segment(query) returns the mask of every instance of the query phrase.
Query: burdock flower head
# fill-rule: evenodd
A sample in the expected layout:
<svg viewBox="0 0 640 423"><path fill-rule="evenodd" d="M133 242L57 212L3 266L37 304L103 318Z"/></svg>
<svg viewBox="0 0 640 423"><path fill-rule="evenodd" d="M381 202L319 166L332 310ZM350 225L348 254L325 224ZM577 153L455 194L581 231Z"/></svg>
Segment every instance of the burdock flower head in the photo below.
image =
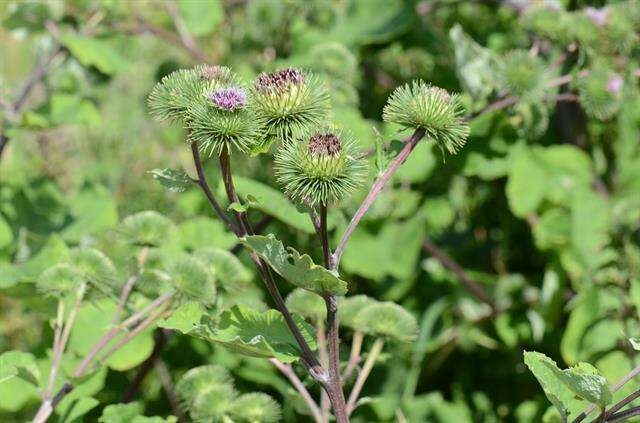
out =
<svg viewBox="0 0 640 423"><path fill-rule="evenodd" d="M406 128L421 129L425 131L425 135L435 141L441 148L445 148L449 153L454 154L465 145L469 129L462 116L463 110L459 96L455 94L450 94L444 89L427 84L420 80L399 87L393 92L383 110L383 119L388 122L396 123Z"/></svg>
<svg viewBox="0 0 640 423"><path fill-rule="evenodd" d="M275 168L277 180L283 187L286 195L295 200L311 206L321 203L326 205L340 201L353 192L363 181L366 171L366 164L362 156L357 150L354 140L346 133L333 127L328 127L320 130L307 132L299 138L281 146L275 158Z"/></svg>
<svg viewBox="0 0 640 423"><path fill-rule="evenodd" d="M234 73L227 67L214 65L203 65L188 69L178 70L164 77L153 89L148 100L151 114L159 120L185 121L188 109L201 98L204 93L214 90L219 87L234 84L237 79Z"/></svg>
<svg viewBox="0 0 640 423"><path fill-rule="evenodd" d="M329 96L325 88L316 77L312 75L295 68L286 68L270 73L261 73L255 81L252 93L252 99L256 106L256 111L265 121L269 134L280 138L289 139L304 130L322 123L325 119L329 109Z"/></svg>
<svg viewBox="0 0 640 423"><path fill-rule="evenodd" d="M235 111L244 108L246 105L246 94L245 90L239 87L231 87L229 88L220 88L209 92L205 95L210 99L214 106L223 111Z"/></svg>

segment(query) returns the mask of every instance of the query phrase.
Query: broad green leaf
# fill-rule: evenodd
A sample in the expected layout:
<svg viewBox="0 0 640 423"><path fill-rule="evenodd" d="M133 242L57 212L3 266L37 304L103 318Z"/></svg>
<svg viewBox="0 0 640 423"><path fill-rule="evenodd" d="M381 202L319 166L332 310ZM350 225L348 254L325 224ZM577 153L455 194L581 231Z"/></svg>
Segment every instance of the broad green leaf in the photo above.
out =
<svg viewBox="0 0 640 423"><path fill-rule="evenodd" d="M201 304L194 302L186 303L180 306L168 317L158 322L158 326L167 329L177 330L183 333L188 333L194 329L199 324L204 313Z"/></svg>
<svg viewBox="0 0 640 423"><path fill-rule="evenodd" d="M284 195L279 191L263 183L247 178L236 176L234 179L234 183L238 192L241 197L246 199L248 196L252 196L256 201L250 207L260 210L297 229L310 234L315 232L308 214L299 212L294 205L286 199Z"/></svg>
<svg viewBox="0 0 640 423"><path fill-rule="evenodd" d="M339 299L339 312L340 324L355 330L360 330L357 325L356 317L361 310L367 306L378 302L372 298L365 295L356 295L354 296L345 297Z"/></svg>
<svg viewBox="0 0 640 423"><path fill-rule="evenodd" d="M572 227L571 235L572 243L584 263L587 270L596 269L599 264L597 258L604 247L609 243L610 237L608 232L609 230L611 211L607 201L591 190L583 189L575 189L572 201L571 219Z"/></svg>
<svg viewBox="0 0 640 423"><path fill-rule="evenodd" d="M354 326L362 332L377 336L403 341L412 341L417 337L418 331L418 325L414 316L402 307L392 302L387 302L377 303L365 306L356 316Z"/></svg>
<svg viewBox="0 0 640 423"><path fill-rule="evenodd" d="M88 235L93 235L110 228L115 227L118 223L119 218L116 203L111 193L105 188L101 186L86 187L78 193L76 197L71 200L70 204L70 211L73 221L62 230L61 235L66 241L73 242L78 242Z"/></svg>
<svg viewBox="0 0 640 423"><path fill-rule="evenodd" d="M465 34L460 25L456 23L449 32L449 36L455 49L456 69L456 73L461 83L462 87L476 99L485 99L493 90L496 86L496 65L495 60L490 50L482 47L472 39L469 35Z"/></svg>
<svg viewBox="0 0 640 423"><path fill-rule="evenodd" d="M40 372L34 356L30 353L19 351L8 351L0 354L0 384L15 377L19 378L36 386L39 386L40 380Z"/></svg>
<svg viewBox="0 0 640 423"><path fill-rule="evenodd" d="M80 421L88 412L97 407L101 403L97 399L90 397L81 397L72 402L66 407L60 407L65 413L60 413L60 410L56 410L57 414L62 414L58 421L61 423L70 423Z"/></svg>
<svg viewBox="0 0 640 423"><path fill-rule="evenodd" d="M112 44L109 39L92 38L70 33L64 35L60 38L61 42L67 47L75 58L84 66L94 66L101 72L108 75L112 75L123 71L127 69L128 65L125 59L114 49Z"/></svg>
<svg viewBox="0 0 640 423"><path fill-rule="evenodd" d="M527 149L523 148L518 150L512 161L509 171L509 175L506 190L508 200L511 209L516 216L523 217L535 211L543 199L547 188L547 176L544 171Z"/></svg>
<svg viewBox="0 0 640 423"><path fill-rule="evenodd" d="M296 288L286 297L286 304L290 311L301 315L313 321L324 320L326 317L326 306L324 300L319 296L311 292L301 288Z"/></svg>
<svg viewBox="0 0 640 423"><path fill-rule="evenodd" d="M575 366L564 370L559 369L554 361L540 353L532 352L525 352L525 363L534 374L542 386L551 402L556 406L564 417L573 409L572 395L578 398L597 405L602 408L606 407L612 400L612 394L604 377L599 374L596 368L587 363L579 363Z"/></svg>
<svg viewBox="0 0 640 423"><path fill-rule="evenodd" d="M101 416L98 420L99 423L173 423L177 422L177 418L173 416L166 417L166 419L158 416L148 417L141 415L144 408L141 403L135 402L130 403L110 404L104 408Z"/></svg>
<svg viewBox="0 0 640 423"><path fill-rule="evenodd" d="M295 286L314 292L320 295L330 294L335 295L344 295L347 291L347 283L338 278L335 274L323 267L315 264L307 254L301 255L295 250L291 248L287 251L282 243L271 234L267 236L248 236L242 239L242 243L268 263L278 274Z"/></svg>
<svg viewBox="0 0 640 423"><path fill-rule="evenodd" d="M234 352L254 357L274 358L287 363L295 361L301 356L298 345L285 322L281 313L275 310L270 310L263 312L251 309L243 305L237 305L221 314L217 323L211 322L206 322L197 326L191 334L222 345ZM294 320L312 349L316 348L315 340L313 336L314 329L299 316L294 316Z"/></svg>
<svg viewBox="0 0 640 423"><path fill-rule="evenodd" d="M47 241L37 254L25 262L11 266L0 264L0 288L7 288L14 285L20 281L36 281L43 271L57 263L69 260L69 249L62 239L57 235L52 235Z"/></svg>
<svg viewBox="0 0 640 423"><path fill-rule="evenodd" d="M197 217L186 221L179 225L178 232L181 246L186 249L191 250L195 250L207 247L214 247L224 249L230 249L238 242L236 237L227 228L221 221L212 219L205 217Z"/></svg>
<svg viewBox="0 0 640 423"><path fill-rule="evenodd" d="M101 124L101 116L93 102L83 99L76 94L54 93L50 99L51 123L55 125L74 124L81 124L95 126Z"/></svg>
<svg viewBox="0 0 640 423"><path fill-rule="evenodd" d="M217 1L185 0L177 0L178 10L188 32L195 37L203 36L211 33L218 25L224 17L224 10L221 2Z"/></svg>
<svg viewBox="0 0 640 423"><path fill-rule="evenodd" d="M157 169L149 171L153 178L170 191L177 192L183 192L194 183L184 170L177 170L169 168L161 169Z"/></svg>
<svg viewBox="0 0 640 423"><path fill-rule="evenodd" d="M0 214L0 249L1 249L11 244L13 240L13 234L11 228L4 218Z"/></svg>

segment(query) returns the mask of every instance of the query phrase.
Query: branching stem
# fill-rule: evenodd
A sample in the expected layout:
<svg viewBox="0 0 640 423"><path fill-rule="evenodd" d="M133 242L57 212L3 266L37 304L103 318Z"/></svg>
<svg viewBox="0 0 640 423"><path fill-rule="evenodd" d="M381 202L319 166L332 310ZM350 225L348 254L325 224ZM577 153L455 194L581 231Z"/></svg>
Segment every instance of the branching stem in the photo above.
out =
<svg viewBox="0 0 640 423"><path fill-rule="evenodd" d="M417 129L405 144L402 150L375 182L369 192L367 196L358 209L347 227L332 257L332 268L337 270L342 255L350 237L357 226L383 189L386 184L408 157L420 140L424 137L425 133L424 129Z"/></svg>
<svg viewBox="0 0 640 423"><path fill-rule="evenodd" d="M381 352L384 345L384 340L381 338L377 338L374 342L361 371L360 371L350 394L347 404L347 414L351 414L355 408L358 399L365 382L369 375L377 359Z"/></svg>
<svg viewBox="0 0 640 423"><path fill-rule="evenodd" d="M320 409L300 379L295 373L290 365L285 364L274 358L270 359L270 361L283 375L287 377L296 390L298 391L308 407L316 423L323 423L323 418Z"/></svg>

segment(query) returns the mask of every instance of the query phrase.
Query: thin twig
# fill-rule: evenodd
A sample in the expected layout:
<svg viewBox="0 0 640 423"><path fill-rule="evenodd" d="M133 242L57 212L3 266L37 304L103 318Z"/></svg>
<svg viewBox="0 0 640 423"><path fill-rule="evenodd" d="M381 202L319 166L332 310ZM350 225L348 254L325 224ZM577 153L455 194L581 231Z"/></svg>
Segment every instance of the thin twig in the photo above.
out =
<svg viewBox="0 0 640 423"><path fill-rule="evenodd" d="M628 419L631 417L639 416L640 414L640 406L638 406L618 413L613 415L607 420L605 420L609 423L613 423L623 421Z"/></svg>
<svg viewBox="0 0 640 423"><path fill-rule="evenodd" d="M294 387L300 394L307 405L313 416L316 423L323 423L323 419L319 408L317 404L313 399L304 385L297 375L295 373L290 365L285 364L272 357L269 361L284 375L287 377Z"/></svg>
<svg viewBox="0 0 640 423"><path fill-rule="evenodd" d="M205 61L206 59L204 55L198 46L195 40L189 32L180 16L176 5L173 0L167 0L165 3L166 9L171 18L178 33L183 46L192 56L200 61Z"/></svg>
<svg viewBox="0 0 640 423"><path fill-rule="evenodd" d="M348 380L348 379L356 368L359 363L361 359L361 354L360 356L364 336L362 332L356 331L353 335L351 348L350 355L348 362L342 377L344 381Z"/></svg>
<svg viewBox="0 0 640 423"><path fill-rule="evenodd" d="M350 415L354 410L361 391L365 382L369 375L384 345L384 340L381 338L377 338L374 343L363 366L362 370L360 371L349 397L347 404L347 413Z"/></svg>
<svg viewBox="0 0 640 423"><path fill-rule="evenodd" d="M368 210L374 202L386 184L404 162L420 140L424 137L425 133L424 129L417 129L406 143L402 150L375 182L369 192L367 196L358 209L347 227L335 251L332 256L332 267L337 269L342 255L349 239L355 229Z"/></svg>
<svg viewBox="0 0 640 423"><path fill-rule="evenodd" d="M154 366L170 404L172 409L178 420L181 423L187 422L188 420L181 408L174 386L170 373L164 361L161 358L157 357L154 361Z"/></svg>
<svg viewBox="0 0 640 423"><path fill-rule="evenodd" d="M640 390L637 390L626 397L614 405L607 411L606 415L606 419L608 419L619 410L636 399L640 397Z"/></svg>
<svg viewBox="0 0 640 423"><path fill-rule="evenodd" d="M232 232L237 235L239 234L239 230L233 222L229 218L224 211L215 198L207 182L202 163L199 152L199 148L196 141L192 141L190 144L198 178L196 182L200 187L219 218L228 225Z"/></svg>
<svg viewBox="0 0 640 423"><path fill-rule="evenodd" d="M467 290L479 300L489 305L495 310L496 307L492 298L482 286L469 277L463 268L452 258L431 241L428 236L424 236L422 243L422 246L424 250L433 256L446 268L453 272Z"/></svg>

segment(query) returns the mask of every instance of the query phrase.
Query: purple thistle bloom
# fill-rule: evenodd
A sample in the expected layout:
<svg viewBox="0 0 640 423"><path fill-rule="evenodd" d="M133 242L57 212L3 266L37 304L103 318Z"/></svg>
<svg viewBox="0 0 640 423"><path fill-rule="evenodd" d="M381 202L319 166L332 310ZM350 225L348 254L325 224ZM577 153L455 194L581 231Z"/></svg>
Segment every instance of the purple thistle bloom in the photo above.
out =
<svg viewBox="0 0 640 423"><path fill-rule="evenodd" d="M622 89L624 84L624 80L623 79L620 75L616 73L617 74L613 74L609 80L607 85L607 89L610 93L615 95L619 93Z"/></svg>
<svg viewBox="0 0 640 423"><path fill-rule="evenodd" d="M341 152L342 146L338 137L332 133L317 133L311 137L308 146L309 153L316 156L328 156L335 157Z"/></svg>
<svg viewBox="0 0 640 423"><path fill-rule="evenodd" d="M299 85L306 82L306 75L298 69L294 68L286 68L270 73L261 73L258 78L255 84L255 88L260 91L277 90L281 90L285 89L290 85Z"/></svg>
<svg viewBox="0 0 640 423"><path fill-rule="evenodd" d="M606 25L608 21L608 17L609 13L607 8L603 8L597 9L592 7L588 7L585 11L586 16L596 25L601 27Z"/></svg>
<svg viewBox="0 0 640 423"><path fill-rule="evenodd" d="M242 108L246 105L246 93L242 88L237 87L218 89L212 92L207 93L207 97L214 103L214 105L220 109L228 111L235 111Z"/></svg>

